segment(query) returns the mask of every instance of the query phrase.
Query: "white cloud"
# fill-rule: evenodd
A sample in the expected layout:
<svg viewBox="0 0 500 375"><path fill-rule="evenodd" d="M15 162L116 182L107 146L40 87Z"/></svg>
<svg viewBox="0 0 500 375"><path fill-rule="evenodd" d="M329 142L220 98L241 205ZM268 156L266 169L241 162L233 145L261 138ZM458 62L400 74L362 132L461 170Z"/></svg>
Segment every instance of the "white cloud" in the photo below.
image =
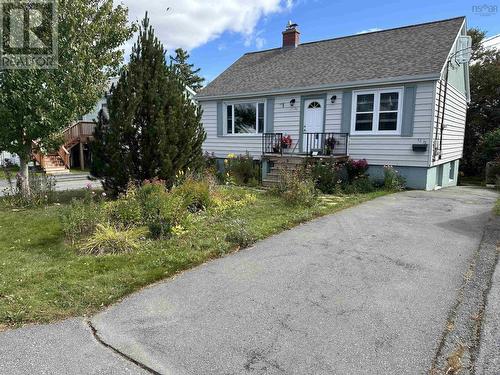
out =
<svg viewBox="0 0 500 375"><path fill-rule="evenodd" d="M256 37L255 40L255 44L256 48L260 50L261 49L263 48L266 42L266 39L261 37Z"/></svg>
<svg viewBox="0 0 500 375"><path fill-rule="evenodd" d="M288 10L293 6L293 0L168 0L121 0L129 9L129 19L134 20L141 20L147 10L156 33L167 49L171 51L175 48L180 47L190 50L217 38L226 31L242 34L245 45L257 44L261 49L266 41L255 33L255 27L261 18L271 14Z"/></svg>
<svg viewBox="0 0 500 375"><path fill-rule="evenodd" d="M380 31L383 29L379 28L371 28L369 29L363 30L356 33L357 34L361 34L373 32Z"/></svg>

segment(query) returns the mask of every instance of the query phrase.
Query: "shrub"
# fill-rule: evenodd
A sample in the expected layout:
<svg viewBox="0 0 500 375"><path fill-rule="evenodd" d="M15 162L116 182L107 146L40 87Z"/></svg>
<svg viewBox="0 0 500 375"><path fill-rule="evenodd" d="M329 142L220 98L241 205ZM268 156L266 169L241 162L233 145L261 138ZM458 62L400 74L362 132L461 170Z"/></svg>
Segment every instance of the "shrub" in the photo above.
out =
<svg viewBox="0 0 500 375"><path fill-rule="evenodd" d="M372 181L367 177L369 176L363 176L361 177L356 179L349 184L344 185L344 192L348 194L359 194L372 192L376 190L376 188Z"/></svg>
<svg viewBox="0 0 500 375"><path fill-rule="evenodd" d="M225 237L226 242L237 246L240 248L244 248L254 243L256 239L254 235L250 232L248 228L248 224L245 220L241 219L234 219L230 221L228 227L228 231Z"/></svg>
<svg viewBox="0 0 500 375"><path fill-rule="evenodd" d="M211 210L216 213L220 213L237 210L238 209L249 205L256 201L256 195L239 189L230 189L220 188L213 191L212 194L212 203Z"/></svg>
<svg viewBox="0 0 500 375"><path fill-rule="evenodd" d="M169 236L173 227L181 220L183 215L185 215L184 202L181 196L170 193L165 189L164 185L147 184L140 188L138 192L138 196L141 203L143 219L144 224L149 228L150 233L153 238L164 238Z"/></svg>
<svg viewBox="0 0 500 375"><path fill-rule="evenodd" d="M105 214L102 205L91 202L85 202L81 200L73 200L70 205L63 210L61 214L61 220L63 232L68 240L73 244L80 238L82 237L91 235L95 230L96 226L101 222L105 220Z"/></svg>
<svg viewBox="0 0 500 375"><path fill-rule="evenodd" d="M391 166L384 166L384 189L392 191L400 191L405 189L406 185L406 181L403 177L399 175L398 171Z"/></svg>
<svg viewBox="0 0 500 375"><path fill-rule="evenodd" d="M125 194L119 197L117 200L106 203L106 209L109 221L117 227L122 228L128 228L140 225L143 223L143 219L141 203L137 196L137 189L131 185Z"/></svg>
<svg viewBox="0 0 500 375"><path fill-rule="evenodd" d="M485 134L481 139L474 157L478 166L481 168L481 171L485 169L486 163L494 160L500 157L500 128Z"/></svg>
<svg viewBox="0 0 500 375"><path fill-rule="evenodd" d="M338 191L339 186L342 182L342 178L341 173L342 166L334 161L330 160L325 161L319 160L312 164L307 172L311 177L315 183L315 187L323 193L326 194L331 194Z"/></svg>
<svg viewBox="0 0 500 375"><path fill-rule="evenodd" d="M493 161L486 163L486 169L485 174L486 184L497 184L498 180L500 177L500 157L495 161Z"/></svg>
<svg viewBox="0 0 500 375"><path fill-rule="evenodd" d="M196 180L193 178L187 178L181 185L177 186L172 189L172 194L177 195L182 199L182 204L184 208L193 213L206 209L210 205L211 201L210 193L209 184L206 180Z"/></svg>
<svg viewBox="0 0 500 375"><path fill-rule="evenodd" d="M230 174L229 175L233 183L240 185L258 186L260 178L260 168L259 164L255 162L248 152L246 155L242 155L236 156L233 154L229 154L227 160L226 158L224 164L226 172Z"/></svg>
<svg viewBox="0 0 500 375"><path fill-rule="evenodd" d="M317 201L317 195L313 180L308 176L297 171L293 171L282 169L280 172L278 183L270 189L270 193L282 197L287 203L295 205L300 205L309 207L314 205Z"/></svg>
<svg viewBox="0 0 500 375"><path fill-rule="evenodd" d="M132 252L139 249L140 245L140 239L146 235L147 231L143 228L138 228L119 230L112 226L108 225L98 224L95 231L82 245L80 249L82 253L95 255L112 254Z"/></svg>
<svg viewBox="0 0 500 375"><path fill-rule="evenodd" d="M349 159L345 164L346 169L347 173L348 182L350 183L354 181L356 179L361 177L365 175L368 169L368 164L366 160L367 159L355 160Z"/></svg>

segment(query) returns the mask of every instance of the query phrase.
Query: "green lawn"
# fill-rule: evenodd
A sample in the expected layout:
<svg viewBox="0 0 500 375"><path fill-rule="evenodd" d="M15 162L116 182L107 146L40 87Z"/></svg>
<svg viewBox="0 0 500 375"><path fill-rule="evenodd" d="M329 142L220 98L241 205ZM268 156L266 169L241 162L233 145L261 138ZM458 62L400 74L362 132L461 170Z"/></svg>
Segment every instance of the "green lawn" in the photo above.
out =
<svg viewBox="0 0 500 375"><path fill-rule="evenodd" d="M10 167L9 170L13 178L15 178L15 176L19 170L19 168L17 167ZM0 179L6 179L5 169L4 168L0 168Z"/></svg>
<svg viewBox="0 0 500 375"><path fill-rule="evenodd" d="M224 223L229 217L204 214L196 215L196 222L188 233L168 240L147 242L141 250L135 253L103 256L80 255L64 241L59 216L63 204L44 208L17 210L3 208L0 217L0 330L29 323L49 322L71 316L91 314L146 285L235 250L234 246L225 241ZM251 190L257 197L256 202L230 212L231 217L244 218L255 237L261 239L315 217L334 212L388 193L382 191L366 194L322 198L320 204L313 208L294 207L286 204L280 199L256 190Z"/></svg>

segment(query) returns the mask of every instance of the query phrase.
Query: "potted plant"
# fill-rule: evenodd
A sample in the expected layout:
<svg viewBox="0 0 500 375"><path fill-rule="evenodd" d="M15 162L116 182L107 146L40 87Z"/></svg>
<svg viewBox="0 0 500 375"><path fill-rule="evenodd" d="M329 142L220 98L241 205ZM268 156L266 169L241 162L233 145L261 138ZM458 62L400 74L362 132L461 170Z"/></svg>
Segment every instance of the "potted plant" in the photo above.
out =
<svg viewBox="0 0 500 375"><path fill-rule="evenodd" d="M291 148L292 144L292 139L290 135L286 135L281 138L281 146L283 149L287 149Z"/></svg>
<svg viewBox="0 0 500 375"><path fill-rule="evenodd" d="M331 155L334 149L337 142L335 138L332 136L331 136L325 139L325 151L326 155Z"/></svg>

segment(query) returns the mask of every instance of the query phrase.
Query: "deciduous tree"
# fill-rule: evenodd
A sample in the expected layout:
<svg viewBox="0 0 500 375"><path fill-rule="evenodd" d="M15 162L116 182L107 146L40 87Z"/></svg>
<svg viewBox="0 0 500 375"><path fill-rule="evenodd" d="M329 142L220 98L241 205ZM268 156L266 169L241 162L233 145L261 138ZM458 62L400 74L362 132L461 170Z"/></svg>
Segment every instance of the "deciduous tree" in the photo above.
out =
<svg viewBox="0 0 500 375"><path fill-rule="evenodd" d="M58 65L53 69L0 70L0 149L18 154L21 164L22 192L29 195L28 168L34 140L42 147L54 134L62 130L81 115L90 111L105 90L107 78L115 74L122 61L123 51L119 48L132 36L133 26L128 24L126 8L120 5L113 7L113 0L58 0ZM30 6L28 1L25 6Z"/></svg>

